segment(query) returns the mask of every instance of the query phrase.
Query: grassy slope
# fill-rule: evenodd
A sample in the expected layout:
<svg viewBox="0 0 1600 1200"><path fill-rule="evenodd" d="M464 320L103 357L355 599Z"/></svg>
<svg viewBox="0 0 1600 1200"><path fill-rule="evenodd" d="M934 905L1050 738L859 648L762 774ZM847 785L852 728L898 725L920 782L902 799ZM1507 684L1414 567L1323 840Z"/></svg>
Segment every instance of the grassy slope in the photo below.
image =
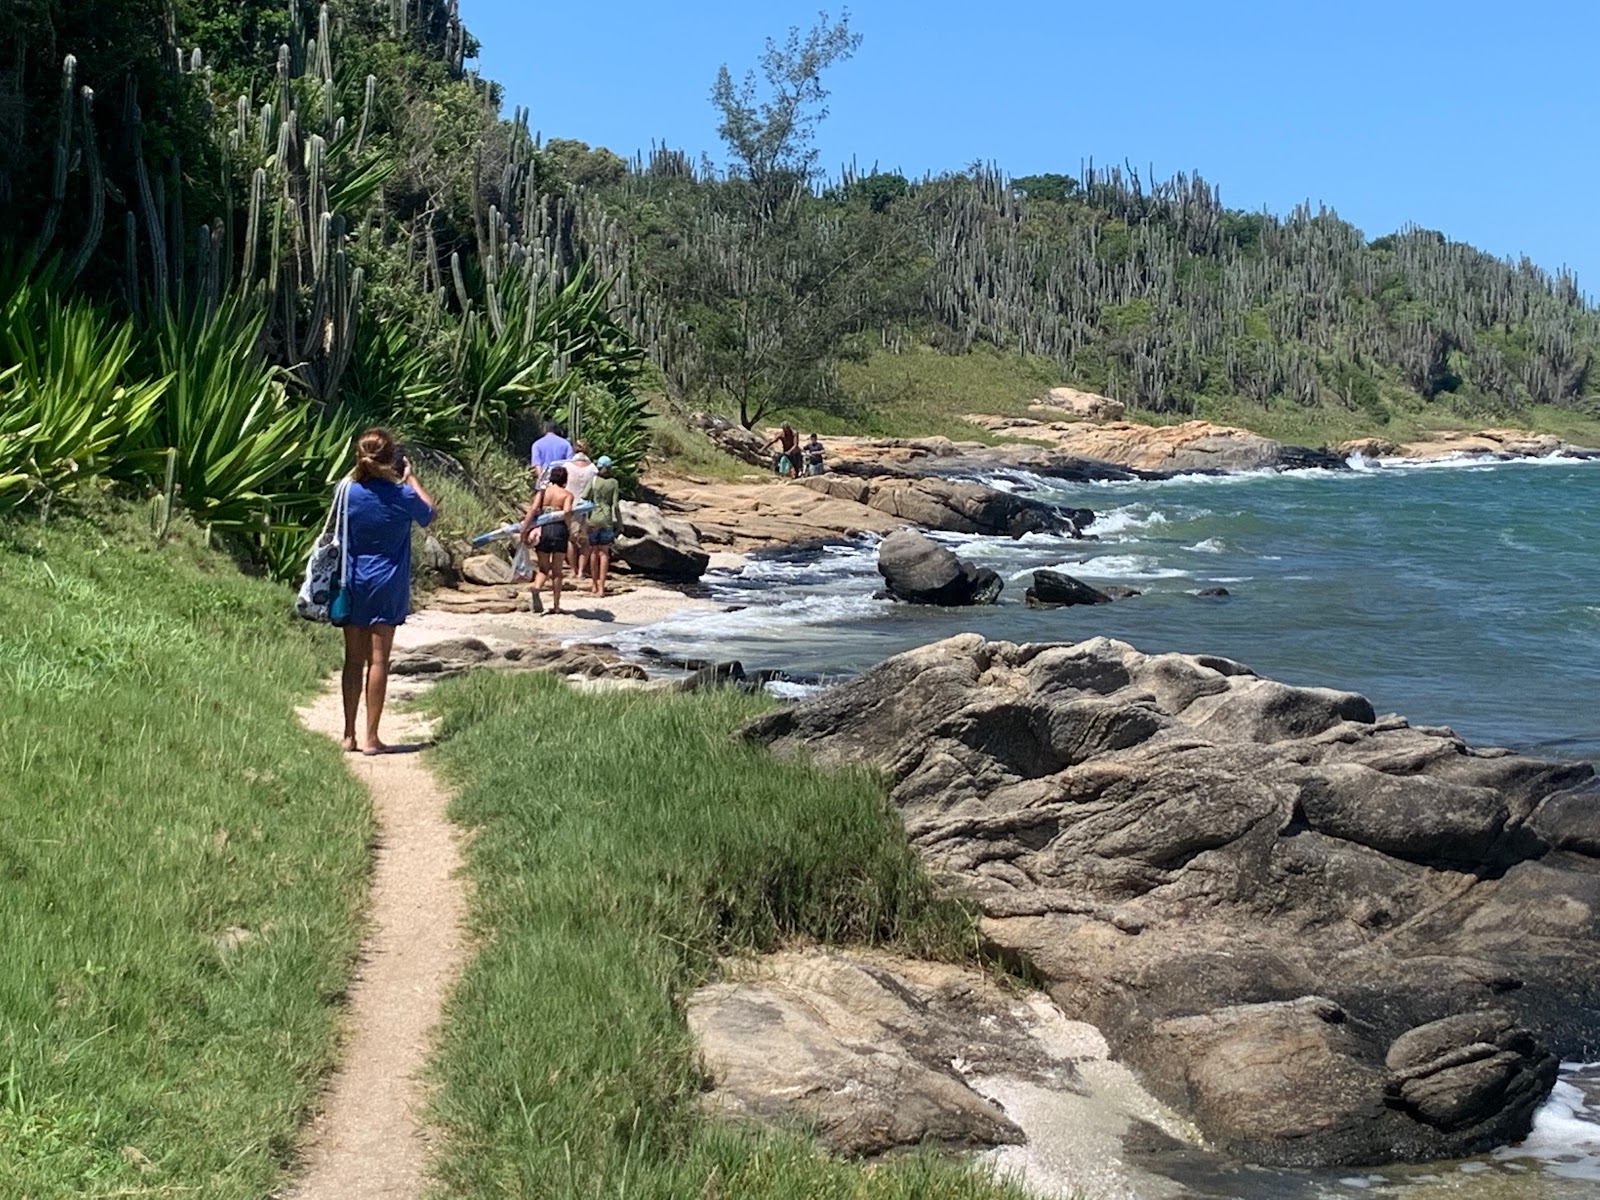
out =
<svg viewBox="0 0 1600 1200"><path fill-rule="evenodd" d="M969 413L1034 417L1027 405L1049 387L1072 383L1052 360L999 351L981 344L968 354L949 356L921 346L899 354L879 352L862 362L840 364L839 376L851 415L820 412L802 407L782 409L767 417L768 424L787 418L806 433L899 436L945 435L957 440L996 442L995 436L960 419ZM1265 407L1242 400L1203 400L1196 414L1155 414L1133 409L1128 419L1159 425L1197 418L1243 427L1292 444L1321 446L1370 435L1401 442L1423 438L1436 431L1469 431L1490 427L1530 428L1584 445L1600 446L1600 418L1572 410L1536 407L1512 415L1463 417L1441 403L1431 405L1394 393L1385 406L1389 419L1381 421L1365 411L1280 403Z"/></svg>
<svg viewBox="0 0 1600 1200"><path fill-rule="evenodd" d="M0 523L0 874L0 1196L186 1194L253 1200L271 1192L336 1046L336 1002L358 941L370 832L368 805L330 742L302 731L292 714L334 660L330 633L291 620L286 590L242 577L189 529L159 552L135 522L111 512L91 520ZM229 929L252 931L243 944L226 948Z"/></svg>
<svg viewBox="0 0 1600 1200"><path fill-rule="evenodd" d="M447 1130L442 1179L450 1196L827 1198L995 1197L1009 1194L975 1173L923 1154L867 1170L823 1157L801 1139L737 1131L699 1117L695 1098L702 1084L680 1010L686 993L712 970L718 953L764 949L793 938L891 941L916 952L953 956L971 953L971 925L958 906L934 899L875 778L865 774L830 774L779 763L730 739L733 730L763 706L747 696L578 695L551 678L481 674L442 686L431 700L445 716L438 761L461 790L452 815L475 832L469 851L476 932L483 946L451 1000L436 1072L442 1083L435 1114Z"/></svg>

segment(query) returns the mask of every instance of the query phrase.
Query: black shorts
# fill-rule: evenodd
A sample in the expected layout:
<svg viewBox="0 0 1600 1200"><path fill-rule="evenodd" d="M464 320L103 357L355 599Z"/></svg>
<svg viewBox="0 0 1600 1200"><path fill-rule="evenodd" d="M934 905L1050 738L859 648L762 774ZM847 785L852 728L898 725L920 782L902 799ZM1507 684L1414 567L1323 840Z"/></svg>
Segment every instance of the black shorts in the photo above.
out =
<svg viewBox="0 0 1600 1200"><path fill-rule="evenodd" d="M539 554L565 554L569 543L569 531L565 522L554 522L540 527L539 540L535 548Z"/></svg>

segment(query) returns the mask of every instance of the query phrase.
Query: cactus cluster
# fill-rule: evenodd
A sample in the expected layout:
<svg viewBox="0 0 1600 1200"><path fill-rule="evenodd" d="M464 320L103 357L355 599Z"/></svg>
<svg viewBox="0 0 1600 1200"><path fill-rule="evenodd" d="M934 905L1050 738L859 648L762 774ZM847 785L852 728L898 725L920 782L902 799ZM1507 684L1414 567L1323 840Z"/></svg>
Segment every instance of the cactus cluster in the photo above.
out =
<svg viewBox="0 0 1600 1200"><path fill-rule="evenodd" d="M921 339L956 354L984 342L1054 359L1066 376L1153 411L1188 411L1201 395L1349 406L1397 393L1510 409L1530 403L1572 405L1584 398L1600 336L1600 318L1567 272L1550 275L1527 262L1502 261L1429 231L1409 227L1373 243L1327 208L1301 205L1284 217L1229 210L1212 184L1189 174L1150 184L1133 169L1089 166L1062 196L1032 200L996 167L896 183L870 210L851 200L868 180L851 168L803 197L810 234L793 240L795 257L776 272L803 278L816 248L839 238L912 264L911 316L893 297L862 297L859 333L890 349ZM685 320L682 288L664 287L661 267L718 276L733 295L758 265L720 193L740 185L659 146L633 160L624 180L595 196L573 195L574 229L590 253L621 281L615 299L671 386L691 390L703 346ZM656 242L646 271L621 219L648 206L670 206L679 224L674 244Z"/></svg>

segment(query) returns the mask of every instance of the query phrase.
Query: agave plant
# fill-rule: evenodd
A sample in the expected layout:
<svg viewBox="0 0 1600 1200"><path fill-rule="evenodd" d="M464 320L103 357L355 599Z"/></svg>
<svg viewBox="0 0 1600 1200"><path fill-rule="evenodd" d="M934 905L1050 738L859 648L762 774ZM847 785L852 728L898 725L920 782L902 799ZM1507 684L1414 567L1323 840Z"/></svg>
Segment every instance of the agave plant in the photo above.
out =
<svg viewBox="0 0 1600 1200"><path fill-rule="evenodd" d="M650 444L650 433L647 425L648 411L646 404L630 387L614 391L590 383L574 394L572 406L580 415L580 420L569 424L581 427L592 457L609 456L613 461L613 471L625 491L632 492Z"/></svg>
<svg viewBox="0 0 1600 1200"><path fill-rule="evenodd" d="M61 304L43 285L17 278L0 308L0 348L11 365L0 373L0 509L16 506L36 494L60 494L101 476L132 473L167 386L166 378L129 380L129 365L135 349L132 322L116 322L83 300Z"/></svg>
<svg viewBox="0 0 1600 1200"><path fill-rule="evenodd" d="M466 402L450 399L445 379L429 353L414 344L412 331L401 323L370 320L361 323L351 361L342 379L335 410L352 432L360 426L383 425L392 429L403 441L448 451L458 449L467 437Z"/></svg>
<svg viewBox="0 0 1600 1200"><path fill-rule="evenodd" d="M176 476L182 505L198 520L224 530L259 530L263 514L276 500L271 484L291 471L303 459L309 436L309 410L288 400L279 370L268 363L260 347L263 314L236 299L227 299L208 315L203 305L166 313L153 331L155 356L162 372L170 377L151 435L153 448L177 450Z"/></svg>

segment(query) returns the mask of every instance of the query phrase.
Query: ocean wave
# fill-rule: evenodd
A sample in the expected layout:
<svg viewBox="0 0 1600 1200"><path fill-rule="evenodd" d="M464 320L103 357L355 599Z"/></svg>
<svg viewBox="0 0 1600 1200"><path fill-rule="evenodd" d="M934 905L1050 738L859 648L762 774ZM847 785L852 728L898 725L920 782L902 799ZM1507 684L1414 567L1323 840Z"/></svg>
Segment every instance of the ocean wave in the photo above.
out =
<svg viewBox="0 0 1600 1200"><path fill-rule="evenodd" d="M1096 519L1087 527L1087 531L1101 537L1132 531L1138 531L1169 523L1168 515L1159 510L1145 510L1143 506L1125 505L1096 515Z"/></svg>
<svg viewBox="0 0 1600 1200"><path fill-rule="evenodd" d="M1212 554L1221 554L1227 550L1224 544L1219 538L1209 538L1186 548L1191 551Z"/></svg>

